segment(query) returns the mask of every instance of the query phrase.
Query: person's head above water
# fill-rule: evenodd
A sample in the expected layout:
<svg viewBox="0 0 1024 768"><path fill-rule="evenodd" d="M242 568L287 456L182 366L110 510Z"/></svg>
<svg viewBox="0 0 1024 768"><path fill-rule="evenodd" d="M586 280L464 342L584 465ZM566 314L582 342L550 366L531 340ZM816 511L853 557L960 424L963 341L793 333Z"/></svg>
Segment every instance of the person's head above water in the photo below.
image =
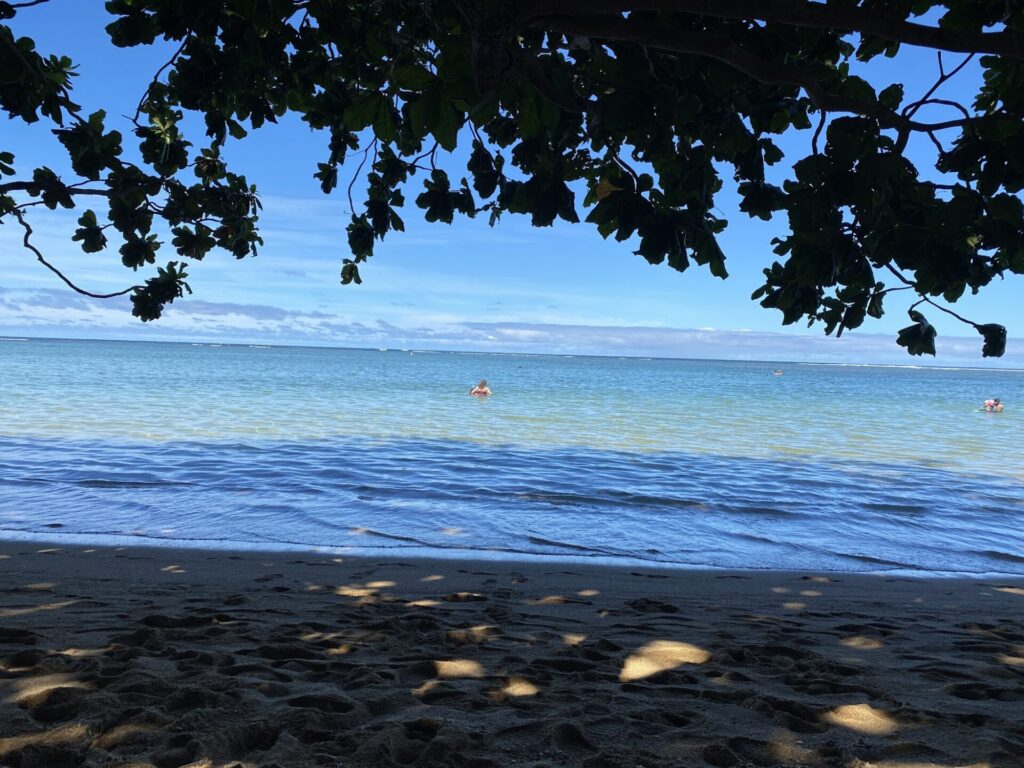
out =
<svg viewBox="0 0 1024 768"><path fill-rule="evenodd" d="M487 382L485 379L481 379L477 387L482 389L488 387Z"/></svg>

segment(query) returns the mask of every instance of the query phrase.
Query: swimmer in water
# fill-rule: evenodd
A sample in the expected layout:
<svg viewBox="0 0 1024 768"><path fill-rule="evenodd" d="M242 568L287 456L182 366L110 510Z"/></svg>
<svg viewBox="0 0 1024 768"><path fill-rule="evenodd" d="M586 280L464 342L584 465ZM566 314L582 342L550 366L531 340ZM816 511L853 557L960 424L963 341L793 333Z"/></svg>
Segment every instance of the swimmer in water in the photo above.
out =
<svg viewBox="0 0 1024 768"><path fill-rule="evenodd" d="M776 376L780 376L784 373L782 369L777 369L772 373Z"/></svg>
<svg viewBox="0 0 1024 768"><path fill-rule="evenodd" d="M996 412L994 413L1003 412L1004 406L999 398L993 398L985 401L984 403L983 410L987 412Z"/></svg>
<svg viewBox="0 0 1024 768"><path fill-rule="evenodd" d="M470 390L469 394L478 397L483 397L490 396L492 393L487 384L487 380L481 379L477 385Z"/></svg>

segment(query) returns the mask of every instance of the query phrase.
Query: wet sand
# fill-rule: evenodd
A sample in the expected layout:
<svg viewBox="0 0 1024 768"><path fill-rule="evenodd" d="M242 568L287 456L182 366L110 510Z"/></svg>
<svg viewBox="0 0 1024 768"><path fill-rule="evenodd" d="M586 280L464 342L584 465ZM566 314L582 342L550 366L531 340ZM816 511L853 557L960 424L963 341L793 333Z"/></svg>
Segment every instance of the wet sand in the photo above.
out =
<svg viewBox="0 0 1024 768"><path fill-rule="evenodd" d="M338 557L301 553L229 553L194 550L87 547L0 542L0 765L21 768L100 766L227 768L399 766L583 766L587 768L659 766L835 766L843 768L1018 768L1024 764L1024 582L1017 580L934 580L810 573L675 571L568 564Z"/></svg>

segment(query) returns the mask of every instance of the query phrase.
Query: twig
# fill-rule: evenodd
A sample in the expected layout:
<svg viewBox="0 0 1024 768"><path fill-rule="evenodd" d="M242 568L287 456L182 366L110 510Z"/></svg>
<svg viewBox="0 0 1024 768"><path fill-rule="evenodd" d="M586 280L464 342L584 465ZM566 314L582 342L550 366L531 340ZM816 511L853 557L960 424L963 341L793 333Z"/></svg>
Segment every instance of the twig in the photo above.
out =
<svg viewBox="0 0 1024 768"><path fill-rule="evenodd" d="M350 211L354 216L355 208L352 196L352 190L366 162L367 157L371 149L375 149L378 140L375 138L373 142L363 151L360 163L347 188L347 195L350 206Z"/></svg>
<svg viewBox="0 0 1024 768"><path fill-rule="evenodd" d="M190 41L190 36L186 36L179 47L168 61L158 69L151 81L147 87L138 104L134 115L131 119L134 124L138 127L138 120L144 106L154 85L158 82L160 77L166 69L174 64L183 51L185 46Z"/></svg>
<svg viewBox="0 0 1024 768"><path fill-rule="evenodd" d="M133 286L120 291L107 294L98 294L83 289L77 286L59 270L47 261L36 247L29 241L34 231L18 209L11 211L24 229L23 245L36 256L37 260L56 275L75 292L95 299L107 299L124 295L142 287L143 286Z"/></svg>
<svg viewBox="0 0 1024 768"><path fill-rule="evenodd" d="M819 155L818 142L819 138L825 125L828 113L826 110L822 109L819 123L812 138L812 150L814 155Z"/></svg>
<svg viewBox="0 0 1024 768"><path fill-rule="evenodd" d="M976 329L980 329L980 325L960 315L954 311L937 303L927 296L920 293L915 283L890 264L885 264L886 268L898 278L902 282L916 291L921 298L910 307L911 311L922 303L926 303L950 315L963 323L971 326Z"/></svg>
<svg viewBox="0 0 1024 768"><path fill-rule="evenodd" d="M909 119L913 117L923 104L928 102L931 97L938 89L942 85L961 71L974 57L974 53L969 54L960 64L947 74L944 70L941 50L937 52L940 76L925 95L919 101L909 105L903 110L903 115Z"/></svg>

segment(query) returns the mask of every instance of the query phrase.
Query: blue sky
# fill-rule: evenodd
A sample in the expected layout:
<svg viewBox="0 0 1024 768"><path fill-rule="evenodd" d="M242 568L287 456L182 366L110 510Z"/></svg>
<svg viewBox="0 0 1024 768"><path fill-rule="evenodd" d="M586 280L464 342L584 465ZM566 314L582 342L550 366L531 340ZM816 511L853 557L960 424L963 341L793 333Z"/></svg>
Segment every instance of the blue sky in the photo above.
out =
<svg viewBox="0 0 1024 768"><path fill-rule="evenodd" d="M191 268L194 297L174 305L160 322L143 325L132 319L124 301L100 302L79 297L64 288L22 248L13 227L0 228L0 335L184 340L207 339L247 342L754 359L918 363L895 345L895 332L906 323L905 305L890 301L887 316L837 341L804 326L783 328L779 314L762 309L748 298L772 258L769 241L786 223L751 221L735 209L734 196L724 190L717 205L731 225L721 239L731 277L722 282L696 266L684 274L646 264L627 243L605 242L586 224L533 229L526 220L508 216L493 230L483 221L458 220L454 226L424 223L411 203L404 215L408 231L391 235L363 270L364 285L343 287L337 283L349 209L343 191L324 197L311 175L325 153L325 137L288 118L227 149L229 163L259 186L264 206L261 227L266 244L258 258L239 261L218 253ZM111 116L130 114L152 75L167 57L167 47L118 50L107 42L103 26L109 21L99 0L55 0L18 13L14 31L34 37L41 51L69 54L81 67L74 96L89 111L104 107ZM1010 328L1009 354L997 363L980 358L980 337L934 310L928 313L941 334L936 364L1024 366L1024 346L1013 337L1024 332L1024 313L1018 303L1023 278L1013 277L957 304L958 311L982 322L1001 322ZM77 213L38 211L32 213L37 245L76 282L93 290L116 290L134 282L113 253L86 256L69 240ZM63 151L47 131L7 121L0 143L16 152L19 169L45 164L61 171ZM909 50L900 60L871 66L878 82L905 81L909 96L925 91L935 76L934 56ZM978 74L969 68L942 93L948 98L968 93ZM790 136L783 146L791 158L804 156L810 134ZM928 143L915 158L924 169L933 151ZM128 134L129 121L115 117L110 124Z"/></svg>

